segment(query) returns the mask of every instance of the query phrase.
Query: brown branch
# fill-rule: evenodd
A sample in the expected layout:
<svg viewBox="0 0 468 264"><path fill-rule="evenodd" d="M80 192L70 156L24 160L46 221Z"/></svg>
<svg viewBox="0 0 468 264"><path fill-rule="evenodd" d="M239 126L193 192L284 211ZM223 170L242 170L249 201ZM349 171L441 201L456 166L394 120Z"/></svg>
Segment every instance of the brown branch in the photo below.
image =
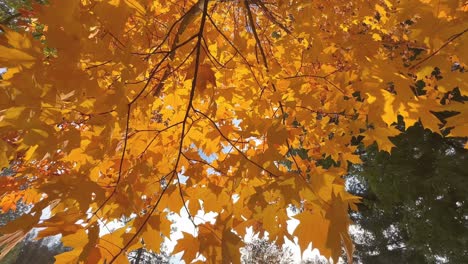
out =
<svg viewBox="0 0 468 264"><path fill-rule="evenodd" d="M201 39L203 40L204 45L202 45L203 49L208 56L207 56L208 58L216 68L218 70L222 69L223 68L227 68L227 63L224 64L222 63L212 54L211 53L208 48L208 44L205 38ZM231 58L228 62L233 59Z"/></svg>
<svg viewBox="0 0 468 264"><path fill-rule="evenodd" d="M289 34L293 33L284 25L278 21L274 15L274 13L269 10L261 0L254 0L253 2L259 6L260 8L268 18L271 21L282 29L288 34Z"/></svg>
<svg viewBox="0 0 468 264"><path fill-rule="evenodd" d="M329 76L334 74L340 70L336 70L328 74L322 76L320 75L310 75L312 74L297 75L284 77L283 79L287 79L304 78L314 78L321 79L333 86L336 89L342 93L345 94L345 92L339 87L328 79Z"/></svg>
<svg viewBox="0 0 468 264"><path fill-rule="evenodd" d="M216 122L209 117L204 113L194 108L194 112L198 113L205 117L213 126L218 132L222 138L223 138L240 154L248 161L261 170L267 172L270 176L275 177L280 177L251 159L242 151L225 135L222 132L217 125Z"/></svg>
<svg viewBox="0 0 468 264"><path fill-rule="evenodd" d="M166 127L167 128L161 129L146 129L140 130L142 129L138 130L140 129L135 130L135 133L144 132L155 132L160 133L164 132L169 129L179 125L182 124L182 121L176 123Z"/></svg>
<svg viewBox="0 0 468 264"><path fill-rule="evenodd" d="M123 43L114 35L113 34L113 33L107 30L106 33L110 35L117 43L121 45L120 49L121 47L121 49L126 47L124 43ZM116 46L118 46L117 44Z"/></svg>
<svg viewBox="0 0 468 264"><path fill-rule="evenodd" d="M124 144L120 160L119 169L117 179L114 187L111 193L104 201L91 215L88 219L88 223L93 217L97 215L97 214L113 196L116 193L118 185L119 184L122 177L122 171L125 155L126 153L128 140L130 120L132 102L130 102L127 106L126 123L124 139Z"/></svg>
<svg viewBox="0 0 468 264"><path fill-rule="evenodd" d="M89 70L93 68L99 67L107 64L113 61L111 60L110 60L97 64L91 65L85 68L85 70Z"/></svg>
<svg viewBox="0 0 468 264"><path fill-rule="evenodd" d="M249 21L250 26L255 39L258 47L261 53L263 61L265 67L268 68L266 56L263 48L261 44L261 42L257 33L255 24L252 13L250 9L248 0L244 0L245 7L247 12L247 14Z"/></svg>
<svg viewBox="0 0 468 264"><path fill-rule="evenodd" d="M128 103L127 107L126 124L124 140L124 145L121 158L120 160L118 176L113 190L111 193L104 201L91 215L88 219L88 223L104 206L115 194L119 183L121 179L122 175L123 162L124 160L127 147L129 133L129 129L131 109L132 105L134 104L147 88L151 80L155 75L157 70L162 64L169 54L166 54L164 58L156 65L150 75L148 80L145 85L137 95ZM185 42L176 48L184 45L189 42Z"/></svg>
<svg viewBox="0 0 468 264"><path fill-rule="evenodd" d="M333 86L333 87L339 91L343 94L345 94L345 92L339 87L334 83L329 80L327 79L329 78L323 78L326 82Z"/></svg>
<svg viewBox="0 0 468 264"><path fill-rule="evenodd" d="M181 157L183 152L182 147L183 149L183 143L186 135L185 131L186 123L193 105L193 101L195 94L196 87L201 56L202 41L207 12L208 4L208 0L200 0L200 2L203 2L203 13L199 31L197 35L196 53L194 69L194 76L192 82L189 100L183 122L182 126L182 130L180 142L179 147L179 151L175 165L175 169L178 181L178 186L181 198L182 198L184 208L185 208L193 225L196 226L192 216L190 212L186 206L182 191L180 184L180 180L177 174L177 168Z"/></svg>
<svg viewBox="0 0 468 264"><path fill-rule="evenodd" d="M153 48L153 51L146 54L145 60L148 60L151 55L156 54L156 51L159 50L169 37L172 31L178 23L184 20L185 18L189 13L190 12L186 12L172 24L168 31L168 32L162 39L160 44ZM178 33L175 34L178 35Z"/></svg>
<svg viewBox="0 0 468 264"><path fill-rule="evenodd" d="M171 68L166 68L166 69L163 75L158 84L153 90L153 96L159 96L160 92L161 92L168 77L174 72L169 69ZM175 45L171 48L171 52L167 54L164 59L168 58L172 60L174 58L175 52L178 48L183 46L191 41L197 37L197 35L195 34L185 41L179 44ZM183 65L183 63L179 66L179 67ZM185 59L184 62L186 61Z"/></svg>
<svg viewBox="0 0 468 264"><path fill-rule="evenodd" d="M227 173L222 171L218 168L217 168L211 164L203 160L194 159L186 156L184 153L182 153L183 157L187 159L188 161L192 161L204 164L204 165L208 166L217 172L223 175L227 175Z"/></svg>
<svg viewBox="0 0 468 264"><path fill-rule="evenodd" d="M343 112L324 112L319 110L315 110L304 106L298 105L297 105L294 107L304 109L309 111L313 113L319 114L330 115L338 115L346 117L354 117L354 115L347 114Z"/></svg>
<svg viewBox="0 0 468 264"><path fill-rule="evenodd" d="M208 5L208 0L201 0L203 3L203 12L201 21L200 25L200 29L197 35L197 48L195 62L195 70L191 88L189 101L187 107L182 125L181 137L179 147L179 151L174 167L171 178L168 181L166 186L161 193L156 203L147 215L142 224L137 230L136 232L125 245L118 253L117 255L113 257L109 264L114 263L117 258L132 242L139 234L148 221L151 216L155 211L161 200L164 194L167 190L174 179L177 175L177 168L179 164L180 159L182 155L183 143L185 136L185 129L188 117L192 106L195 93L196 85L198 74L198 65L200 64L201 44L201 40L203 33L206 20Z"/></svg>
<svg viewBox="0 0 468 264"><path fill-rule="evenodd" d="M247 59L242 53L234 44L220 29L208 14L208 18L213 26L218 32L239 55L243 60L246 64L249 69L249 70L258 86L261 87L261 85L254 73L252 66L248 61Z"/></svg>
<svg viewBox="0 0 468 264"><path fill-rule="evenodd" d="M191 214L191 213L188 208L186 202L182 189L179 176L177 174L177 182L179 193L179 195L182 201L183 206L188 215L189 219L195 228L198 226L195 223L194 218ZM191 202L194 200L190 201ZM198 200L197 201L198 203Z"/></svg>
<svg viewBox="0 0 468 264"><path fill-rule="evenodd" d="M173 127L177 126L181 124L181 122L179 122L177 123L172 125L161 130L139 130L134 133L143 132L157 132L156 134L150 141L145 148L138 156L138 157L142 157L150 147L152 144L161 133L167 130L168 130Z"/></svg>
<svg viewBox="0 0 468 264"><path fill-rule="evenodd" d="M178 45L179 39L179 38L185 31L188 26L198 14L202 12L202 8L206 2L210 0L200 0L195 4L184 14L184 18L181 20L181 24L179 28L171 48L172 51L169 56L169 59L174 59L175 55L175 51L174 47ZM164 85L165 80L170 76L170 72L168 68L163 76L163 77L158 85L154 91L153 95L157 97L160 93Z"/></svg>
<svg viewBox="0 0 468 264"><path fill-rule="evenodd" d="M468 28L467 28L461 32L456 34L452 36L440 47L425 58L420 61L414 65L409 68L410 70L414 69L437 54L438 53L445 47L452 42L463 35L465 33L468 31Z"/></svg>

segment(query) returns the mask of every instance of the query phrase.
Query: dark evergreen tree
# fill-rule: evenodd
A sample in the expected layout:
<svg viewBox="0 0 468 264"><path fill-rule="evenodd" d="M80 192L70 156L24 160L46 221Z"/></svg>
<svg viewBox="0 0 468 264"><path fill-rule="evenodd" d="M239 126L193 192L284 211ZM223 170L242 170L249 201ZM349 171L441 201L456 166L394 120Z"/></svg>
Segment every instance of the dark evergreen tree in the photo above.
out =
<svg viewBox="0 0 468 264"><path fill-rule="evenodd" d="M356 248L355 255L358 262L369 263L468 263L468 150L463 147L465 140L449 139L428 131L416 125L392 140L396 145L391 154L380 152L374 147L369 148L361 155L365 163L361 166L354 166L348 179L349 191L364 197L358 213L352 213L353 220L361 230L355 233Z"/></svg>

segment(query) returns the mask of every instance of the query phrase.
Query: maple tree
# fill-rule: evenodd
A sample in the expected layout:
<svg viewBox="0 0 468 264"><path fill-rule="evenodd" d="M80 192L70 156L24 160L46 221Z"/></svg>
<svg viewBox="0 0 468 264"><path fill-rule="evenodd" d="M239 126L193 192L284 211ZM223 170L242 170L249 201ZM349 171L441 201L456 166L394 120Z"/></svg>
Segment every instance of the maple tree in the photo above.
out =
<svg viewBox="0 0 468 264"><path fill-rule="evenodd" d="M452 100L452 92L468 95L465 71L468 4L453 0L350 1L176 0L84 0L66 1L50 0L47 5L34 7L28 24L19 33L3 26L0 38L0 67L8 68L0 84L0 167L12 167L15 176L0 177L2 212L13 209L18 200L34 205L29 213L0 228L3 243L9 243L35 227L43 228L38 237L61 234L64 245L74 250L56 256L57 263L127 263L126 253L142 247L157 253L164 236L169 236L171 223L167 214L185 209L193 221L199 210L217 212L216 222L197 224L197 236L185 233L173 252L182 252L187 264L201 253L208 262L239 262L243 236L247 227L252 226L256 232L267 231L269 239L279 244L296 236L303 251L310 243L324 255L338 260L342 244L351 256L354 247L348 233L348 207L356 211L359 198L346 192L343 179L349 164L362 162L355 152L359 143L370 145L376 142L380 150L391 152L393 145L389 138L400 133L395 124L400 116L408 128L418 121L433 132L450 131L448 136L468 137L467 108L463 102ZM133 219L124 227L104 235L100 234L105 225L124 216ZM301 211L293 217L301 222L291 235L287 230L287 208L292 205ZM40 221L41 211L50 207L52 217ZM333 161L331 166L322 165L325 158ZM452 114L442 117L436 113L447 111ZM32 37L39 30L40 40Z"/></svg>

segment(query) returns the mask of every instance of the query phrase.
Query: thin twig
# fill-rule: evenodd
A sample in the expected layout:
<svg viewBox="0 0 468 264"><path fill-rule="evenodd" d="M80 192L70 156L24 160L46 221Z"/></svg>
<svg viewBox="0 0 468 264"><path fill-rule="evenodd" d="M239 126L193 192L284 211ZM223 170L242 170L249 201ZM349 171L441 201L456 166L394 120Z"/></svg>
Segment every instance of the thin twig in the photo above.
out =
<svg viewBox="0 0 468 264"><path fill-rule="evenodd" d="M420 61L416 64L412 66L409 68L410 70L414 69L437 54L438 53L445 47L452 42L463 35L465 33L468 31L468 28L467 28L461 32L456 34L452 36L440 47L425 58Z"/></svg>

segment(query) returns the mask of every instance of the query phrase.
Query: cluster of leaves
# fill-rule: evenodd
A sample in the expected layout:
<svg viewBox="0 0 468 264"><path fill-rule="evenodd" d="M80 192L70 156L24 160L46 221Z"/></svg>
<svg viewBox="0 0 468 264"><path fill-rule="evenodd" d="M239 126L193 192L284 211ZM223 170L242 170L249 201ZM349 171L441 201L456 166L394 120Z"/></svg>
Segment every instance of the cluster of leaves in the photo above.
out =
<svg viewBox="0 0 468 264"><path fill-rule="evenodd" d="M454 89L467 96L464 58L468 57L462 43L466 40L468 6L460 1L411 0L347 1L180 0L173 1L125 0L50 1L48 5L36 7L32 15L37 23L29 23L23 33L4 28L0 40L0 67L8 68L0 84L0 166L13 168L15 175L0 178L2 211L8 211L20 200L35 205L29 213L0 228L5 236L41 227L40 237L61 234L63 243L74 250L56 256L57 262L120 263L127 261L126 253L142 248L158 253L162 239L170 233L169 212L187 211L198 231L195 237L187 233L177 244L175 252L184 251L184 259L189 262L200 255L210 262L240 261L241 240L250 225L256 232L267 231L271 240L279 244L296 236L302 249L312 243L322 254L335 260L340 256L342 242L350 256L354 248L348 233L348 208L356 209L359 198L346 192L343 179L349 164L362 162L355 153L359 142L369 146L375 142L380 150L390 151L393 145L388 138L401 133L394 127L399 115L409 127L420 121L427 128L439 134L442 126L451 130L449 136L467 137L467 112L465 104L451 100L450 94ZM294 217L301 222L292 235L287 230L287 208L292 205L302 210ZM101 236L106 224L123 217L132 218L125 227ZM218 213L214 223L196 223L195 218L199 211ZM44 25L42 42L33 38L37 25ZM40 222L41 211L51 207L51 218ZM442 120L434 115L442 111L452 111L454 115ZM53 55L44 54L45 45L56 50ZM322 166L324 159L332 161L330 166Z"/></svg>
<svg viewBox="0 0 468 264"><path fill-rule="evenodd" d="M420 126L414 126L392 140L397 147L390 157L389 153L378 152L375 147L368 148L363 156L364 162L363 166L356 166L350 172L354 180L349 180L359 184L350 184L350 191L364 198L359 211L352 215L353 221L363 230L356 235L356 262L365 263L466 263L468 259L468 197L466 175L468 168L468 151L464 149L462 140L445 139L439 135L426 131Z"/></svg>

